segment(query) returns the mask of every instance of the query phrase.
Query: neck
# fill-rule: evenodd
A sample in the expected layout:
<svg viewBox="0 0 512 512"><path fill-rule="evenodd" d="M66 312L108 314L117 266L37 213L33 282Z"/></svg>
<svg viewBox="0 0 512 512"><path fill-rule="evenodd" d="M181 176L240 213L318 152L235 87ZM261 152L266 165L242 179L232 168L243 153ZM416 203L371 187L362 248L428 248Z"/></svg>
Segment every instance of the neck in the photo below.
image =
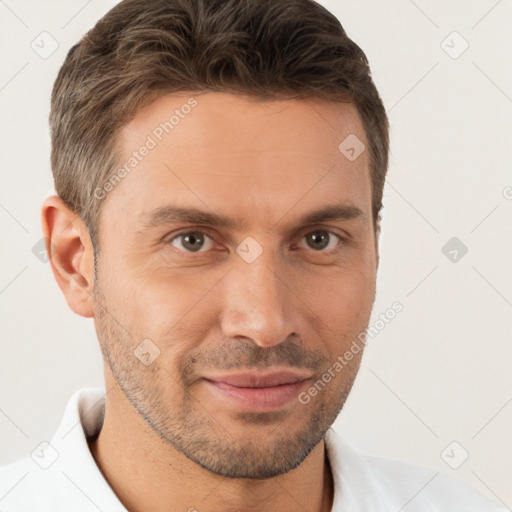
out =
<svg viewBox="0 0 512 512"><path fill-rule="evenodd" d="M297 468L283 475L261 480L228 478L211 473L186 457L159 437L147 424L126 400L121 390L114 384L107 395L104 424L97 438L89 440L90 450L100 470L117 497L130 512L141 512L154 511L163 512L179 510L194 512L233 512L241 510L249 512L267 512L274 509L283 512L294 512L301 509L313 512L331 512L334 490L333 478L326 454L324 440L320 442Z"/></svg>

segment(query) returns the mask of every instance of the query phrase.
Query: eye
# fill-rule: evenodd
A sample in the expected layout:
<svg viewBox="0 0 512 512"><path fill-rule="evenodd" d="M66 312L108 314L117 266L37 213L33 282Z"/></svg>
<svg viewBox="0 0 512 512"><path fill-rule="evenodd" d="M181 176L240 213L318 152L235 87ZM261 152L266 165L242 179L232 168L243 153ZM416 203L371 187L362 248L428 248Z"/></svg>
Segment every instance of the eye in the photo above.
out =
<svg viewBox="0 0 512 512"><path fill-rule="evenodd" d="M188 252L203 252L207 251L213 247L213 239L201 231L192 231L179 234L166 242L179 249ZM201 249L206 247L205 251L201 251ZM206 240L210 241L205 243ZM179 245L175 245L176 242Z"/></svg>
<svg viewBox="0 0 512 512"><path fill-rule="evenodd" d="M307 245L315 251L329 253L334 251L343 239L337 234L327 230L316 230L306 234L303 238L306 240Z"/></svg>
<svg viewBox="0 0 512 512"><path fill-rule="evenodd" d="M210 236L203 232L199 231L190 231L176 235L168 240L166 243L171 245L180 251L191 253L197 253L206 252L212 249L214 245L214 241ZM308 248L316 252L328 253L335 252L338 245L343 242L343 238L331 231L318 229L310 232L302 237L306 241Z"/></svg>

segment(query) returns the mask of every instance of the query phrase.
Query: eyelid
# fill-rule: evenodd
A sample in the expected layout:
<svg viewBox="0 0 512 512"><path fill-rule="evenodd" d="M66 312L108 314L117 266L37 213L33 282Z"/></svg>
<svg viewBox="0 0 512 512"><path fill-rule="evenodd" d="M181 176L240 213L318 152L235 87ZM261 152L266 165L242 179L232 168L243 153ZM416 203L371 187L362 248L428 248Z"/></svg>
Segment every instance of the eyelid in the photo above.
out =
<svg viewBox="0 0 512 512"><path fill-rule="evenodd" d="M184 251L172 246L171 242L182 236L193 233L199 233L211 239L214 244L218 246L218 243L215 236L209 233L209 228L201 227L190 227L168 236L164 237L163 241L164 245L169 245L180 254L187 254L191 255L198 254L205 254L209 252L200 250L196 252L188 251ZM319 226L309 226L300 231L299 230L299 235L294 235L293 239L298 239L299 241L306 235L318 231L324 231L338 238L339 242L338 246L346 242L352 237L346 232L342 235L334 231L330 228ZM316 251L309 249L313 252L328 254L338 249L338 247L332 248L333 249Z"/></svg>
<svg viewBox="0 0 512 512"><path fill-rule="evenodd" d="M190 251L185 251L175 247L172 244L173 241L188 234L198 233L208 238L212 241L213 245L218 245L215 237L210 234L206 228L192 228L190 229L186 229L177 233L164 237L162 241L164 245L169 245L176 251L181 254L191 254L189 255L198 254L204 254L210 252L208 251L200 250L196 252Z"/></svg>
<svg viewBox="0 0 512 512"><path fill-rule="evenodd" d="M312 248L308 249L314 253L323 254L330 254L338 250L339 250L340 245L347 241L345 237L329 229L323 228L312 228L314 229L309 229L301 234L299 237L299 241L303 239L305 235L316 232L321 231L329 233L332 236L336 237L339 241L336 247L326 250L320 250L316 251Z"/></svg>
<svg viewBox="0 0 512 512"><path fill-rule="evenodd" d="M347 243L353 239L352 235L338 227L330 226L314 225L312 226L308 226L299 232L299 235L296 237L300 240L306 235L310 233L320 231L324 231L338 238L340 244ZM330 251L316 251L321 252L327 253Z"/></svg>

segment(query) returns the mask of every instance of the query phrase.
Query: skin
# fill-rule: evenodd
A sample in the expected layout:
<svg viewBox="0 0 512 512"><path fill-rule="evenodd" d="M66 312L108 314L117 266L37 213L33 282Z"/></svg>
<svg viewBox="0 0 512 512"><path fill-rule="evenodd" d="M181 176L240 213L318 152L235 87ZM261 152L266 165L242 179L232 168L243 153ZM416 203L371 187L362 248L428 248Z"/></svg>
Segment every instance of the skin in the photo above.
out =
<svg viewBox="0 0 512 512"><path fill-rule="evenodd" d="M106 414L99 438L88 441L92 455L113 490L129 511L297 511L331 511L334 484L322 439L343 406L358 371L362 350L306 406L295 399L272 412L243 411L220 398L201 377L213 371L303 369L313 374L306 391L368 325L373 304L378 263L378 233L372 221L368 150L351 162L337 148L351 132L368 146L355 106L318 99L259 101L226 93L165 95L139 112L122 131L118 140L121 166L163 120L193 96L199 103L102 201L97 278L95 282L93 248L86 226L56 195L45 199L42 212L44 234L54 246L51 257L52 271L72 310L83 317L93 317L105 362ZM234 229L180 221L146 229L141 217L166 204L198 209L247 223ZM332 219L306 225L298 222L305 213L338 203L358 208L362 215L349 219ZM249 264L235 250L249 235L257 241L263 252ZM134 350L146 338L161 351L148 367L135 357ZM200 230L199 239L185 237Z"/></svg>

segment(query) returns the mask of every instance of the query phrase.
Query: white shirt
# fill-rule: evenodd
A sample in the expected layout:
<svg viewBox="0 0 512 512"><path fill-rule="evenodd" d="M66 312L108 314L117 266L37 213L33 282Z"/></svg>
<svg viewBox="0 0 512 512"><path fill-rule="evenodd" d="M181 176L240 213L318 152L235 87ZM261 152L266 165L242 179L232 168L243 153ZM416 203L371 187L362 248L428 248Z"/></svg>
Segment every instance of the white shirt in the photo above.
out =
<svg viewBox="0 0 512 512"><path fill-rule="evenodd" d="M84 388L75 392L69 400L59 427L49 443L42 444L28 457L0 468L0 512L119 512L128 512L103 477L90 452L86 438L98 434L103 424L105 401L105 388ZM509 510L491 502L469 486L455 478L428 468L419 467L402 462L367 456L357 452L339 437L333 429L329 429L324 438L334 481L334 499L332 512L502 512Z"/></svg>

